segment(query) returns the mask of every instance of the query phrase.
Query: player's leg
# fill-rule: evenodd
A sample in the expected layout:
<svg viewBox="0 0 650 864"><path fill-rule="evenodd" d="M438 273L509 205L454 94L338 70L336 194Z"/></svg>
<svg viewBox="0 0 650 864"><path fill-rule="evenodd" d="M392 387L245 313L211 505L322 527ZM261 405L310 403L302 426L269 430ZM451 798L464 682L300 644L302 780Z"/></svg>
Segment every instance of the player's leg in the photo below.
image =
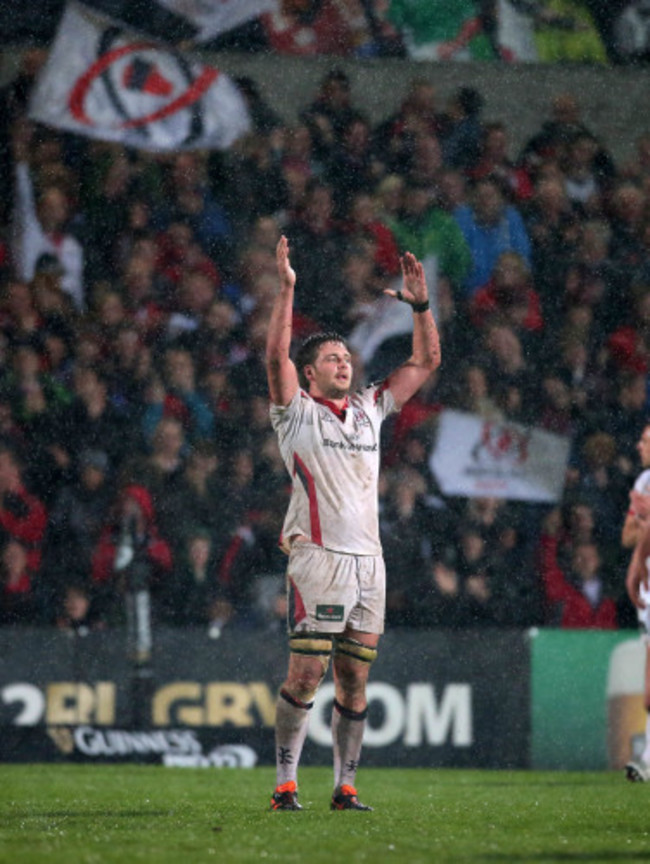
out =
<svg viewBox="0 0 650 864"><path fill-rule="evenodd" d="M642 596L647 605L643 610L639 610L638 616L643 635L642 637L645 643L644 703L646 712L646 723L644 749L640 758L629 761L625 766L625 778L632 782L650 782L650 634L650 593L642 588Z"/></svg>
<svg viewBox="0 0 650 864"><path fill-rule="evenodd" d="M297 801L297 772L301 754L308 727L309 713L319 686L327 670L332 647L332 637L326 634L293 634L290 638L290 653L287 677L280 689L276 705L275 741L276 745L276 787L271 803L272 809L301 809Z"/></svg>
<svg viewBox="0 0 650 864"><path fill-rule="evenodd" d="M334 792L332 800L332 809L350 809L367 810L372 809L359 802L355 786L357 770L360 760L367 713L366 687L371 665L376 656L379 635L348 629L335 640L333 665L335 689L335 698L332 714L332 729L334 760Z"/></svg>
<svg viewBox="0 0 650 864"><path fill-rule="evenodd" d="M625 771L627 779L633 782L650 782L650 648L646 635L644 690L644 702L646 713L646 724L644 749L641 756L640 760L634 760L627 763L625 767Z"/></svg>

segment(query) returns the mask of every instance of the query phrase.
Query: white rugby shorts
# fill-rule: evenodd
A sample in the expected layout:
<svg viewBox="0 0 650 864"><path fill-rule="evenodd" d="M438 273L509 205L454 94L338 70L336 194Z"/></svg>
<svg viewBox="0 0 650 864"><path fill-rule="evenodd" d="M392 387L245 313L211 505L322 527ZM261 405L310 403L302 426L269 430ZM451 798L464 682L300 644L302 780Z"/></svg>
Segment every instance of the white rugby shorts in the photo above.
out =
<svg viewBox="0 0 650 864"><path fill-rule="evenodd" d="M366 556L334 552L308 541L295 541L291 547L287 572L288 612L288 629L290 633L310 632L321 633L340 633L349 628L368 633L379 634L384 633L385 599L385 567L382 554Z"/></svg>

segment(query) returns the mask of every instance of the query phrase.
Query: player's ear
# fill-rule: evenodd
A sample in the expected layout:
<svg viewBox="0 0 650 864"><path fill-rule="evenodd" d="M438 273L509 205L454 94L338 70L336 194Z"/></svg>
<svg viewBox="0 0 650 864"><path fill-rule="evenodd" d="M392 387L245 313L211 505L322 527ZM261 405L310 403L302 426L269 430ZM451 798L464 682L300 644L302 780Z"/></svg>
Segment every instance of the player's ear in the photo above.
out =
<svg viewBox="0 0 650 864"><path fill-rule="evenodd" d="M310 363L304 367L303 371L305 376L308 381L312 381L314 378L314 370L312 365Z"/></svg>

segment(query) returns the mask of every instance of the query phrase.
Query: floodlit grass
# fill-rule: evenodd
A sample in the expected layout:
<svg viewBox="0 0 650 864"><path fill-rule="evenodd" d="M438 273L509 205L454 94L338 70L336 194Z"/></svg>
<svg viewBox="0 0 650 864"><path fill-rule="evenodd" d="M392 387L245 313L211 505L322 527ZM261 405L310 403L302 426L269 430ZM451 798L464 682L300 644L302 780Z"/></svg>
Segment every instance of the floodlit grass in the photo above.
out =
<svg viewBox="0 0 650 864"><path fill-rule="evenodd" d="M371 813L329 812L331 772L323 768L303 768L300 775L303 812L271 813L267 809L274 780L274 769L170 769L157 766L5 765L0 768L0 862L64 864L155 862L159 864L270 862L321 864L400 862L561 862L650 861L650 785L626 783L620 773L582 773L437 770L362 769L358 778L362 799L377 808Z"/></svg>

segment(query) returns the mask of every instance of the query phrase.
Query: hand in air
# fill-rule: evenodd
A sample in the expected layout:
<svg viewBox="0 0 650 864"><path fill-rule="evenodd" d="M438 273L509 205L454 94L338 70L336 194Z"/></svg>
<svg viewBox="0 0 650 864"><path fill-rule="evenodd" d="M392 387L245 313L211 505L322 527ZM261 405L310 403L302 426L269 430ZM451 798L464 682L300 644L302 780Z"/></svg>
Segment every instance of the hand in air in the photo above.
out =
<svg viewBox="0 0 650 864"><path fill-rule="evenodd" d="M282 234L276 248L276 260L280 282L282 288L294 288L296 280L296 274L291 265L289 255L289 247L287 238Z"/></svg>
<svg viewBox="0 0 650 864"><path fill-rule="evenodd" d="M400 259L402 274L402 289L398 291L391 289L385 289L384 293L410 304L410 305L422 303L428 301L428 291L423 267L420 261L410 252L406 252Z"/></svg>

